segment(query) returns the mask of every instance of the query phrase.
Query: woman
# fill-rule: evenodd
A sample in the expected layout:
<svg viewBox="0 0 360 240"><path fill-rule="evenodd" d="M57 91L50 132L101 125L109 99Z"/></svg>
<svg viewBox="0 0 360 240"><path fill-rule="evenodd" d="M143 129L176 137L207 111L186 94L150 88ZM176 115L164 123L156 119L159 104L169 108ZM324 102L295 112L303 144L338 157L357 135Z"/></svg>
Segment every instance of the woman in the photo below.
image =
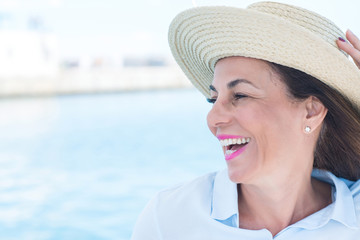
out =
<svg viewBox="0 0 360 240"><path fill-rule="evenodd" d="M179 14L170 25L169 41L172 52L177 62L187 76L213 105L207 117L209 130L220 140L228 170L209 174L188 183L160 192L150 202L140 217L134 231L133 239L295 239L360 239L360 71L346 56L346 52L350 54L358 66L360 61L360 42L351 32L347 32L348 44L343 34L333 23L315 13L289 5L269 2L252 4L246 9L223 7L203 7L191 9Z"/></svg>

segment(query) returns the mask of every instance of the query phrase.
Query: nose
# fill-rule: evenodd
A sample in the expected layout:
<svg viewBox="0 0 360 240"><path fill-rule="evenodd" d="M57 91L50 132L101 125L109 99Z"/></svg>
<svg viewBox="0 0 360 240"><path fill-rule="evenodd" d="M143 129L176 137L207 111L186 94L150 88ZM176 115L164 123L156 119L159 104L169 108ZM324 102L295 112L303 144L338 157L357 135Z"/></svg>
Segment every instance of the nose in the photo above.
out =
<svg viewBox="0 0 360 240"><path fill-rule="evenodd" d="M214 135L216 135L216 131L218 127L223 127L231 123L231 113L226 104L221 102L218 99L214 104L212 108L209 112L207 116L207 123L209 128Z"/></svg>

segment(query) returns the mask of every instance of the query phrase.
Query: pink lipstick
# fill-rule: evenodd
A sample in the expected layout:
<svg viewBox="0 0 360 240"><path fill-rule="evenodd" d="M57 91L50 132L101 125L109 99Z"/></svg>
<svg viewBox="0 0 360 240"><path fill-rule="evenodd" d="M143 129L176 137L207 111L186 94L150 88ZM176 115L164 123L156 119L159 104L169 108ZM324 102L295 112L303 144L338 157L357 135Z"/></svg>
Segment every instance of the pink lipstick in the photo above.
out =
<svg viewBox="0 0 360 240"><path fill-rule="evenodd" d="M225 154L225 160L227 161L231 160L236 157L240 155L240 154L244 152L247 146L248 145L244 145L244 146L234 152L233 153L229 155Z"/></svg>
<svg viewBox="0 0 360 240"><path fill-rule="evenodd" d="M238 156L246 150L247 146L247 145L250 141L250 138L236 135L232 135L221 134L217 135L217 137L220 141L220 143L223 148L223 149L225 156L225 160L230 160Z"/></svg>

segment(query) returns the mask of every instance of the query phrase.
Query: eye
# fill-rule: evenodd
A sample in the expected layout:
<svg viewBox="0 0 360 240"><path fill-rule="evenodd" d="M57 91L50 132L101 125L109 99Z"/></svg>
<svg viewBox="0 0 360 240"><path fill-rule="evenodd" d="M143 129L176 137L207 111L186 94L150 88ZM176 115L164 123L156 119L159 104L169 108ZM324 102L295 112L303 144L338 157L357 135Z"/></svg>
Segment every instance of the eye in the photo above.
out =
<svg viewBox="0 0 360 240"><path fill-rule="evenodd" d="M208 102L212 104L214 104L216 102L216 98L207 98L207 102Z"/></svg>
<svg viewBox="0 0 360 240"><path fill-rule="evenodd" d="M237 93L235 94L234 95L234 99L237 100L247 97L249 96L246 95Z"/></svg>

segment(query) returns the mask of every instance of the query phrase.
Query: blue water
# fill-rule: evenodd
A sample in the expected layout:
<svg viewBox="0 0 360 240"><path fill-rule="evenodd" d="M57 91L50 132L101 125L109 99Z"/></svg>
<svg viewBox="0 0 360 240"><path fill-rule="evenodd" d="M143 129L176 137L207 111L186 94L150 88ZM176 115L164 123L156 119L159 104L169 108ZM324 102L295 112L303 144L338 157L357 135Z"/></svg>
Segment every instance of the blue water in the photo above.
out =
<svg viewBox="0 0 360 240"><path fill-rule="evenodd" d="M203 96L194 90L170 90L164 91L56 97L0 100L0 239L37 239L129 239L137 217L151 196L161 189L225 167L218 141L210 134L206 124L206 115L211 106L205 100Z"/></svg>

